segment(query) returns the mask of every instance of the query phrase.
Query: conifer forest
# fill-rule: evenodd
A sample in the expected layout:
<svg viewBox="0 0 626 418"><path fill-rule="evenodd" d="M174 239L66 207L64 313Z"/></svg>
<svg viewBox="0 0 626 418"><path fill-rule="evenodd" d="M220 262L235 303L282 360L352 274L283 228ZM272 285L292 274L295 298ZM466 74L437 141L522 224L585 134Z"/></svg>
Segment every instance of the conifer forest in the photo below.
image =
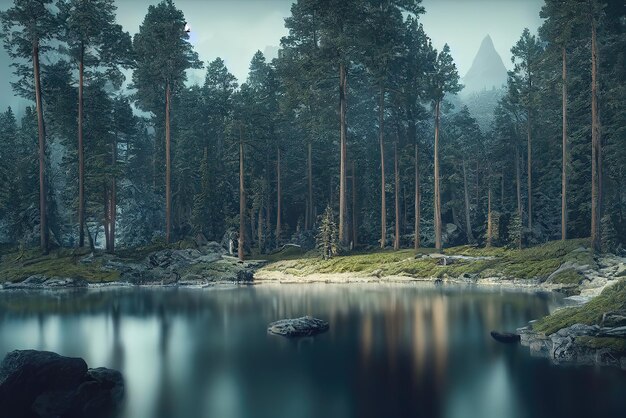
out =
<svg viewBox="0 0 626 418"><path fill-rule="evenodd" d="M19 417L374 417L431 416L435 417L622 416L626 409L618 394L626 389L626 7L623 0L440 0L196 0L1 0L0 137L0 354L9 353L0 367L0 416ZM80 387L58 398L14 376L18 363L49 371L63 362L64 377ZM259 25L275 16L283 25L264 23L275 39L267 46ZM77 357L111 369L80 369ZM547 405L546 398L569 399L570 405ZM298 345L272 345L282 337L299 340ZM208 49L224 38L223 57ZM257 43L257 52L243 55L244 45ZM147 370L160 376L144 388ZM513 342L531 350L506 351ZM473 18L483 22L485 33L471 25ZM562 362L581 366L561 370Z"/></svg>

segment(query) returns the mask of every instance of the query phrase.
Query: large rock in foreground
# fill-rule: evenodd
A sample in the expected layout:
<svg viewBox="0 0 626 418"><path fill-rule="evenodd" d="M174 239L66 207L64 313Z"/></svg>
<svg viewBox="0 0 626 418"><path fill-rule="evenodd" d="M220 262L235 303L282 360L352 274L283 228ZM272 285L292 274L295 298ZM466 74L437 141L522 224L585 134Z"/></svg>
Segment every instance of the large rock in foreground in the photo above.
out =
<svg viewBox="0 0 626 418"><path fill-rule="evenodd" d="M295 337L310 336L325 332L330 328L328 322L309 316L305 316L300 318L286 319L280 320L269 324L268 329L268 333L288 337Z"/></svg>
<svg viewBox="0 0 626 418"><path fill-rule="evenodd" d="M119 372L103 368L89 369L83 359L64 357L52 352L29 350L17 350L7 354L0 366L0 415L15 418L46 418L50 417L67 418L89 417L102 418L114 416L123 398L124 388L123 378Z"/></svg>

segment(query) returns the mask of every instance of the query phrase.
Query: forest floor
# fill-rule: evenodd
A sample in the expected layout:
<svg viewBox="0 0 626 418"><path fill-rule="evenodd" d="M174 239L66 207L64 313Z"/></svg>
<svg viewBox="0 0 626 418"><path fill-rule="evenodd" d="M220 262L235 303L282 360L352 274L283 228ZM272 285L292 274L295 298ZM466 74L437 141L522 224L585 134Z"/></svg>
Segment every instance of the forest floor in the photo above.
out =
<svg viewBox="0 0 626 418"><path fill-rule="evenodd" d="M547 290L557 290L569 295L597 296L610 278L620 275L626 276L625 269L618 258L594 256L587 239L555 241L534 247L519 250L499 247L483 248L468 246L451 247L439 252L429 248L414 250L383 250L375 252L339 256L324 261L314 252L303 254L292 248L288 248L285 254L275 254L269 259L269 263L256 272L255 279L260 281L301 282L324 281L337 282L348 281L372 281L393 279L398 281L425 280L437 280L489 284L503 284L539 286Z"/></svg>

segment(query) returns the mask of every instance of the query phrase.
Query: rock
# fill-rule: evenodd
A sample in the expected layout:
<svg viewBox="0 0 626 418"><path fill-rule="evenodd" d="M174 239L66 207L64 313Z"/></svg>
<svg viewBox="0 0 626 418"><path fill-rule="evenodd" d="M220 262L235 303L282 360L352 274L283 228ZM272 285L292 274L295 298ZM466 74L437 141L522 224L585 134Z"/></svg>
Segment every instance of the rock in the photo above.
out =
<svg viewBox="0 0 626 418"><path fill-rule="evenodd" d="M205 246L205 251L217 254L223 255L228 253L226 249L220 244L214 241L210 241L212 242L208 242Z"/></svg>
<svg viewBox="0 0 626 418"><path fill-rule="evenodd" d="M284 319L269 324L267 331L272 334L288 337L293 337L310 336L324 332L328 330L329 326L328 322L309 316L303 316L305 317L290 319Z"/></svg>
<svg viewBox="0 0 626 418"><path fill-rule="evenodd" d="M603 337L609 337L626 338L626 326L621 326L619 327L608 327L602 328L599 330L597 335Z"/></svg>
<svg viewBox="0 0 626 418"><path fill-rule="evenodd" d="M441 266L445 266L449 265L454 264L455 260L454 258L447 257L443 256L445 257L441 257L438 261L437 264Z"/></svg>
<svg viewBox="0 0 626 418"><path fill-rule="evenodd" d="M250 282L254 281L254 275L253 271L249 270L239 270L237 273L237 281Z"/></svg>
<svg viewBox="0 0 626 418"><path fill-rule="evenodd" d="M197 234L194 240L197 246L200 247L201 247L207 244L208 242L208 241L204 235L205 234L200 233L198 234Z"/></svg>
<svg viewBox="0 0 626 418"><path fill-rule="evenodd" d="M121 374L117 371L101 368L88 370L84 359L64 357L52 352L25 350L9 352L0 365L0 408L2 415L14 418L47 417L75 418L84 417L109 417L119 407L124 395L124 382Z"/></svg>
<svg viewBox="0 0 626 418"><path fill-rule="evenodd" d="M621 327L626 326L626 310L619 311L609 312L603 314L600 324L601 327Z"/></svg>
<svg viewBox="0 0 626 418"><path fill-rule="evenodd" d="M507 344L520 342L520 335L512 333L502 333L495 331L491 331L490 334L492 338L501 343L505 343Z"/></svg>
<svg viewBox="0 0 626 418"><path fill-rule="evenodd" d="M21 282L13 283L5 283L4 289L24 289L33 290L54 288L52 289L75 288L85 288L89 285L86 280L78 278L66 278L50 277L43 275L34 275L29 277Z"/></svg>

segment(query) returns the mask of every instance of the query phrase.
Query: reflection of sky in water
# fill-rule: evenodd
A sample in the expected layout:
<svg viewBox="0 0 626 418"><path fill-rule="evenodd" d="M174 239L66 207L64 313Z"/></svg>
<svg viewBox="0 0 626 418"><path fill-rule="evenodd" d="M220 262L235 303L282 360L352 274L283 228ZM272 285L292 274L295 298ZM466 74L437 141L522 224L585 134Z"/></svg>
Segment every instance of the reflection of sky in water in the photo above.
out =
<svg viewBox="0 0 626 418"><path fill-rule="evenodd" d="M547 410L537 399L567 397L571 405L566 411L568 417L626 414L619 392L602 391L595 403L588 402L589 383L626 391L626 378L616 371L554 368L542 360L531 359L524 348L498 345L487 334L492 329L510 330L548 312L561 303L553 297L505 291L488 291L465 288L437 289L429 285L343 285L269 286L222 290L128 289L93 291L75 294L0 293L0 355L12 349L37 348L85 358L91 367L105 366L122 370L126 380L127 397L122 418L218 417L223 418L375 417L418 416L457 418L482 418L559 416L565 406L552 403ZM299 316L309 313L331 321L330 332L313 338L294 341L266 335L266 324L279 318Z"/></svg>

